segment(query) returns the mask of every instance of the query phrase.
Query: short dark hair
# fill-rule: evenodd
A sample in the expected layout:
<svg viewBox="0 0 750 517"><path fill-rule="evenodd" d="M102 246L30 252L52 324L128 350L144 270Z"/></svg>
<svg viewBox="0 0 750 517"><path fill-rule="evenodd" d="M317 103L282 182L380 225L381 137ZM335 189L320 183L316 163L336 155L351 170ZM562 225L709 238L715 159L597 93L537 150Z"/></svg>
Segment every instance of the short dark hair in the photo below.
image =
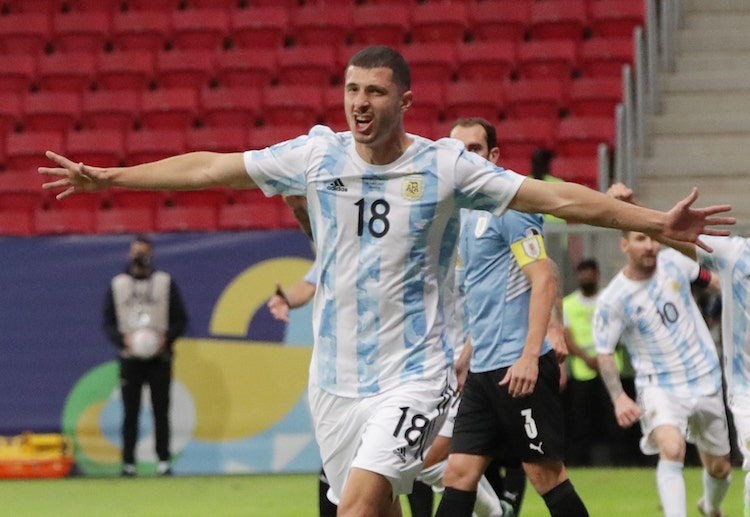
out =
<svg viewBox="0 0 750 517"><path fill-rule="evenodd" d="M598 263L595 259L591 258L583 258L578 264L575 271L590 270L599 271L599 267Z"/></svg>
<svg viewBox="0 0 750 517"><path fill-rule="evenodd" d="M542 179L550 172L550 163L554 156L554 150L543 148L536 148L532 153L531 159L532 177L536 179Z"/></svg>
<svg viewBox="0 0 750 517"><path fill-rule="evenodd" d="M144 235L140 234L133 239L133 243L142 243L148 245L149 247L153 247L152 242L149 238Z"/></svg>
<svg viewBox="0 0 750 517"><path fill-rule="evenodd" d="M470 127L478 125L482 126L485 130L488 150L490 150L497 147L497 136L495 127L492 123L485 119L480 117L467 117L458 119L452 124L451 131L456 127Z"/></svg>
<svg viewBox="0 0 750 517"><path fill-rule="evenodd" d="M392 69L392 79L394 83L408 91L411 87L411 77L409 65L398 51L386 46L371 46L363 49L356 53L349 61L348 66L354 66L366 69L384 67Z"/></svg>

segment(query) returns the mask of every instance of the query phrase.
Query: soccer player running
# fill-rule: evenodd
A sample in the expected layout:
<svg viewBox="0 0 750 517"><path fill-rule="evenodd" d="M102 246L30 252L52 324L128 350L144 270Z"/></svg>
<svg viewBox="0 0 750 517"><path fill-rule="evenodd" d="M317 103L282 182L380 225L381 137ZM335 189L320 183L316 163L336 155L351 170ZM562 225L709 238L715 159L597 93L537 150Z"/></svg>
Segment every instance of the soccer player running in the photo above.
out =
<svg viewBox="0 0 750 517"><path fill-rule="evenodd" d="M464 210L461 215L460 254L465 270L466 311L469 316L470 341L472 348L471 365L456 419L448 464L444 477L445 492L437 513L438 517L470 516L478 480L497 451L519 458L531 483L543 498L552 516L588 516L587 510L568 479L562 459L564 453L562 433L563 415L560 391L560 360L546 336L550 317L558 291L544 246L542 215L507 211L501 217L480 210ZM480 119L458 120L450 136L463 140L468 150L481 152L494 139L494 126ZM498 151L493 145L491 158L496 158Z"/></svg>
<svg viewBox="0 0 750 517"><path fill-rule="evenodd" d="M722 391L721 370L714 343L691 293L691 284L707 286L712 276L694 262L673 250L659 251L660 244L645 233L623 232L621 248L627 258L627 264L600 294L595 314L594 337L600 374L610 394L618 424L627 428L640 420L642 433L641 450L646 454L659 454L656 478L662 509L667 517L684 517L686 513L686 493L683 475L686 441L696 444L703 467L703 494L697 505L703 516L722 516L720 508L729 486L731 466L729 460L730 445ZM620 339L626 344L636 375L637 404L624 392L613 353Z"/></svg>
<svg viewBox="0 0 750 517"><path fill-rule="evenodd" d="M697 189L666 213L630 205L578 185L543 183L499 168L447 138L436 142L405 132L403 118L412 103L410 69L401 54L387 47L367 47L352 56L345 73L343 102L350 131L335 133L327 127L315 126L308 134L263 150L231 153L194 152L131 167L95 167L74 162L49 150L46 154L57 166L39 168L39 173L59 177L43 186L47 189L63 188L57 198L114 187L148 190L194 190L220 186L262 189L266 195L306 195L320 269L314 301L314 347L310 366L309 393L313 423L323 462L341 516L400 516L397 496L408 492L421 467L424 453L440 427L455 384L452 378L452 351L444 336L444 304L448 275L453 275L460 207L488 210L500 216L508 207L525 212L542 212L594 225L639 230L670 239L699 243L699 234L728 234L707 225L734 223L734 218L714 216L730 207L690 208L697 197ZM526 392L531 384L512 379L511 389Z"/></svg>

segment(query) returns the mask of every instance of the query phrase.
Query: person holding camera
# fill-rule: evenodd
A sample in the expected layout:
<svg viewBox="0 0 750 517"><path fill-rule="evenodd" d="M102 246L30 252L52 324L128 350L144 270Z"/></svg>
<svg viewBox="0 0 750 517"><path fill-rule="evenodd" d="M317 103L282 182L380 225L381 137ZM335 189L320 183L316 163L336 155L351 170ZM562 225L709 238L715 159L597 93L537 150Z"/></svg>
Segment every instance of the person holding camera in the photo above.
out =
<svg viewBox="0 0 750 517"><path fill-rule="evenodd" d="M122 476L131 477L137 474L135 451L138 434L138 423L143 385L148 383L153 413L156 453L158 458L157 473L161 475L171 475L170 452L170 433L169 414L173 351L173 343L186 329L188 318L179 290L168 273L155 270L152 265L153 255L152 243L146 238L139 235L130 245L129 260L126 271L113 277L104 304L104 330L119 352L121 394L124 408L124 416L122 430Z"/></svg>

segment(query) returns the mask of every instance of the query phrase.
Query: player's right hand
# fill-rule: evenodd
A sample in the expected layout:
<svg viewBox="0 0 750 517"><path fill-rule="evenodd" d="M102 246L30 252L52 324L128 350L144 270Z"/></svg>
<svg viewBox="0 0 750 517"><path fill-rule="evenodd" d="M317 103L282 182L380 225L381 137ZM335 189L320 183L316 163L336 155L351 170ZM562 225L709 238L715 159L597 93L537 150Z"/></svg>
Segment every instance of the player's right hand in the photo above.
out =
<svg viewBox="0 0 750 517"><path fill-rule="evenodd" d="M279 282L276 282L276 292L268 301L267 305L273 317L278 320L288 323L290 321L288 317L290 307L288 302Z"/></svg>
<svg viewBox="0 0 750 517"><path fill-rule="evenodd" d="M38 167L38 173L45 175L60 177L58 180L43 184L43 188L47 190L63 188L65 190L56 196L59 201L73 194L87 192L95 192L108 188L111 184L106 169L87 166L80 162L76 163L63 156L48 150L45 154L47 158L57 163L60 167Z"/></svg>

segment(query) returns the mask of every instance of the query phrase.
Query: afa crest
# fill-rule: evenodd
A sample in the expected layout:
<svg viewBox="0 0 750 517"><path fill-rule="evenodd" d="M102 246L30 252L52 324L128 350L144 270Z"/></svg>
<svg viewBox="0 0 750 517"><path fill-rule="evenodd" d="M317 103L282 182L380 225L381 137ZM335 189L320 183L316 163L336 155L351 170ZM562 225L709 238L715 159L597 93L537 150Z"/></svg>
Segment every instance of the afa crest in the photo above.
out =
<svg viewBox="0 0 750 517"><path fill-rule="evenodd" d="M402 197L408 201L416 201L422 198L424 194L424 182L421 176L415 175L405 177L402 186Z"/></svg>

